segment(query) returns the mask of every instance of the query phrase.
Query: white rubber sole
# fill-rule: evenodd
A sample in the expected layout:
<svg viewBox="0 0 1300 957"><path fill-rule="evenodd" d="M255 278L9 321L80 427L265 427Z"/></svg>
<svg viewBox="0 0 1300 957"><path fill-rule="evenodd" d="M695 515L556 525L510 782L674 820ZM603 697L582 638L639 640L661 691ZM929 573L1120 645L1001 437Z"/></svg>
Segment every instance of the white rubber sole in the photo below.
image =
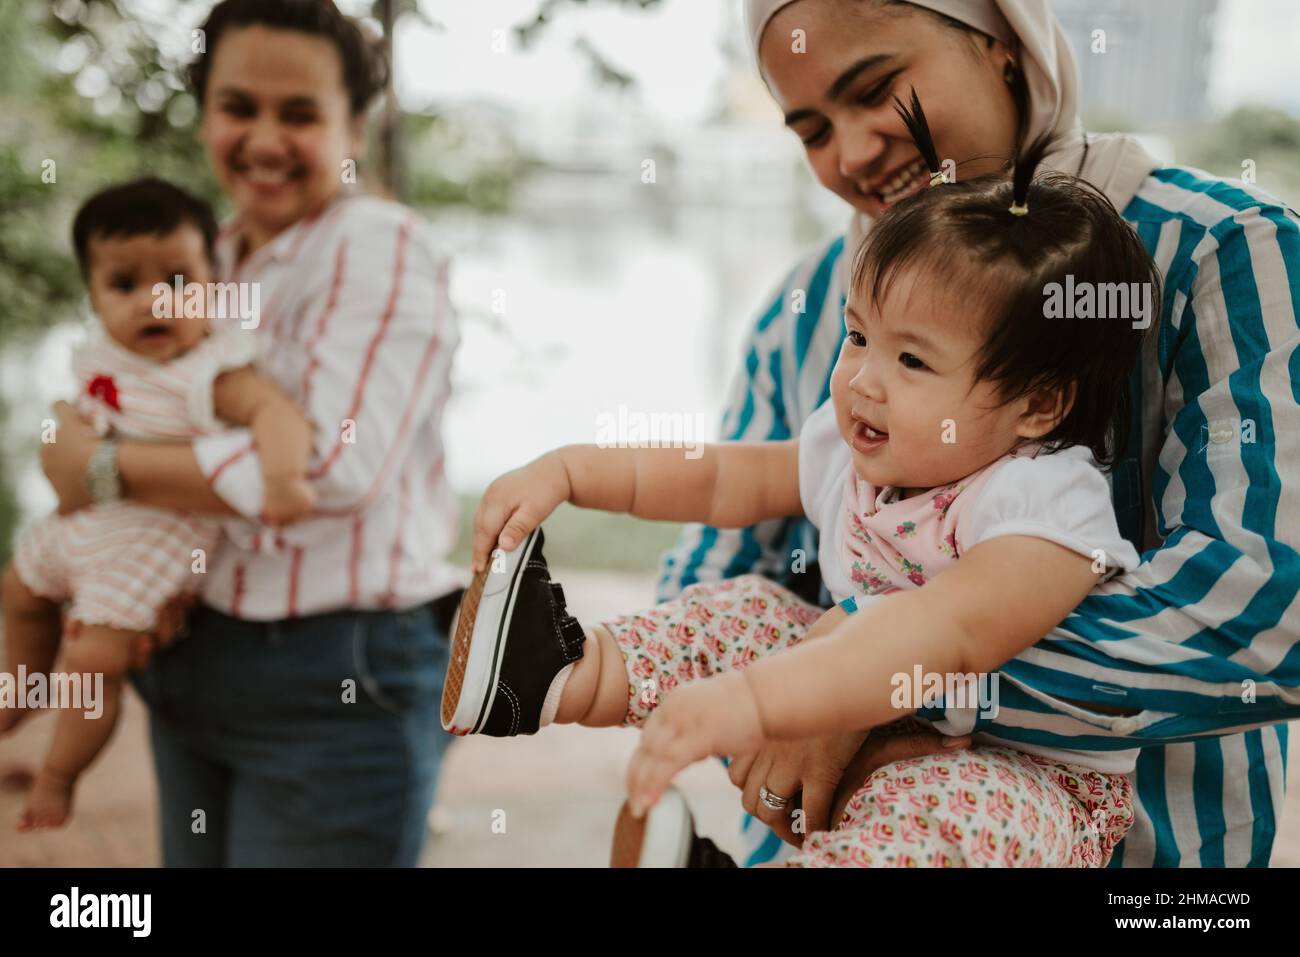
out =
<svg viewBox="0 0 1300 957"><path fill-rule="evenodd" d="M693 821L684 797L674 788L669 787L644 819L633 818L629 807L625 801L617 820L611 853L611 868L684 868L688 865L693 828Z"/></svg>
<svg viewBox="0 0 1300 957"><path fill-rule="evenodd" d="M442 718L444 729L458 735L478 733L485 723L494 703L506 642L507 628L512 616L524 568L535 549L539 531L534 530L513 550L495 561L476 576L458 610L452 629L453 638L452 657L444 687ZM453 675L460 675L459 681L453 680Z"/></svg>

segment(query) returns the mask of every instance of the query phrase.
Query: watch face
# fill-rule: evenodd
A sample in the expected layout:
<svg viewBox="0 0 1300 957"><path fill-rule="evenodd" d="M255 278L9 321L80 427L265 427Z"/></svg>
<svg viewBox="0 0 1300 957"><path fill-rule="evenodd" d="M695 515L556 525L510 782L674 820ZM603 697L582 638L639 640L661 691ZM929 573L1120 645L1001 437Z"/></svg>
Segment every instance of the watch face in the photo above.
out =
<svg viewBox="0 0 1300 957"><path fill-rule="evenodd" d="M96 475L89 483L91 497L97 501L102 501L115 497L116 484L110 475Z"/></svg>
<svg viewBox="0 0 1300 957"><path fill-rule="evenodd" d="M115 451L111 446L101 446L90 463L86 480L86 487L92 499L96 502L110 501L119 498L121 493L121 486L116 466Z"/></svg>

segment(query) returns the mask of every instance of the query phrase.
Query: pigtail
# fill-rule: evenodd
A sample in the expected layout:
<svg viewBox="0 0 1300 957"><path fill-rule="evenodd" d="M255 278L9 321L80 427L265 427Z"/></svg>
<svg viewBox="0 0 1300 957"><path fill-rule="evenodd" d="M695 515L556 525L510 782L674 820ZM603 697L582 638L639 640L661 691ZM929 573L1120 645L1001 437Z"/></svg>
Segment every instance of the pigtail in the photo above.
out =
<svg viewBox="0 0 1300 957"><path fill-rule="evenodd" d="M914 86L911 90L911 105L910 110L897 96L893 97L895 109L902 119L910 135L926 163L930 173L930 186L943 182L943 174L940 170L940 164L936 147L917 93Z"/></svg>
<svg viewBox="0 0 1300 957"><path fill-rule="evenodd" d="M1015 158L1013 167L1012 186L1013 201L1008 212L1014 216L1024 216L1029 212L1028 195L1035 173L1043 158L1051 142L1051 137L1045 134L1037 138Z"/></svg>

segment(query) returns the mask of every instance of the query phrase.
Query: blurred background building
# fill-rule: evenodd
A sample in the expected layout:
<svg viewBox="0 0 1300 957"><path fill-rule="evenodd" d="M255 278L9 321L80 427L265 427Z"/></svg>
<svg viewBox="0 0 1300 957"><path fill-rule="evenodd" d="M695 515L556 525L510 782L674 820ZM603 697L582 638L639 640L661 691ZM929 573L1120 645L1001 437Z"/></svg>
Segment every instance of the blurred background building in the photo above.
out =
<svg viewBox="0 0 1300 957"><path fill-rule="evenodd" d="M1053 7L1069 38L1078 62L1085 120L1109 120L1129 128L1164 132L1203 122L1207 115L1219 0L1144 0L1140 4L1118 0L1052 0Z"/></svg>

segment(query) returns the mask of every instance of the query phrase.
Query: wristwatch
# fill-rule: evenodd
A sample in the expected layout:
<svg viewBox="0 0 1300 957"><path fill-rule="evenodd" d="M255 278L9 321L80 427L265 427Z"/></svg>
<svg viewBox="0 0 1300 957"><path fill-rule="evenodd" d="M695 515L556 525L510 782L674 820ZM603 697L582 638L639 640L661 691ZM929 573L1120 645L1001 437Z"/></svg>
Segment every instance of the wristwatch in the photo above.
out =
<svg viewBox="0 0 1300 957"><path fill-rule="evenodd" d="M102 438L96 447L86 469L85 484L91 498L96 504L100 504L117 500L122 497L122 485L118 465L118 442L111 438Z"/></svg>

